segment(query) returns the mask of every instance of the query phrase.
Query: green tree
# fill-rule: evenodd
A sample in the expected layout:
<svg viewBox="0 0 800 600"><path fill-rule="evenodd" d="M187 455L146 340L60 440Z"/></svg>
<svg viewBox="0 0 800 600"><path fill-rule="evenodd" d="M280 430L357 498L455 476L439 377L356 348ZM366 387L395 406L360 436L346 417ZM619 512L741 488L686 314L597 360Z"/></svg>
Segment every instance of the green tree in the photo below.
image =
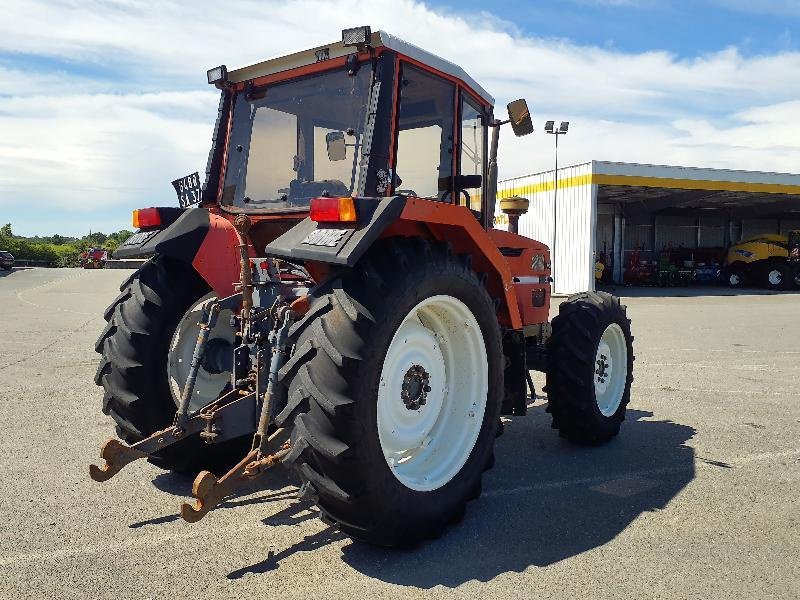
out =
<svg viewBox="0 0 800 600"><path fill-rule="evenodd" d="M13 236L11 223L7 223L1 227L0 230L0 235L2 235L6 237L11 237Z"/></svg>
<svg viewBox="0 0 800 600"><path fill-rule="evenodd" d="M94 232L84 237L83 239L93 246L99 246L103 245L106 241L108 237L101 232Z"/></svg>

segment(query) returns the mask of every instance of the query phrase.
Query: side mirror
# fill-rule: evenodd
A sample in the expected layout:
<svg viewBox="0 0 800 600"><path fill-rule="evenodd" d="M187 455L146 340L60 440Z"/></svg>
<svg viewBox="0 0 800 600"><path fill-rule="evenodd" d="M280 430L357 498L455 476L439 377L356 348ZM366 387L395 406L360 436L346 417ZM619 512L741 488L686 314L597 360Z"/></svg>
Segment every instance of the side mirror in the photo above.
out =
<svg viewBox="0 0 800 600"><path fill-rule="evenodd" d="M527 135L533 132L533 126L528 106L525 99L518 99L511 102L507 105L508 113L511 125L515 135L519 137Z"/></svg>
<svg viewBox="0 0 800 600"><path fill-rule="evenodd" d="M346 146L344 133L341 131L334 131L326 134L325 138L328 157L330 161L340 161L346 159Z"/></svg>

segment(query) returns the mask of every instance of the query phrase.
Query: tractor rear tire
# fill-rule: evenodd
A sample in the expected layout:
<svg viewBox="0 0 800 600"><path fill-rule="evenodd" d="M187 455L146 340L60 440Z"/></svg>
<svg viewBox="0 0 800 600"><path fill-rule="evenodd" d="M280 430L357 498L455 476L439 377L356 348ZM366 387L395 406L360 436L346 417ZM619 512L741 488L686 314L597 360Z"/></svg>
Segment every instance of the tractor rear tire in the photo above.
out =
<svg viewBox="0 0 800 600"><path fill-rule="evenodd" d="M354 269L343 272L311 292L310 310L290 331L297 349L278 375L287 392L287 403L276 419L278 426L291 427L291 451L286 460L303 481L301 496L316 500L324 522L332 523L352 537L375 545L408 547L440 535L446 525L462 519L468 501L480 496L482 473L494 464L493 450L503 392L503 356L495 306L467 256L453 256L447 246L422 239L394 239L376 245Z"/></svg>
<svg viewBox="0 0 800 600"><path fill-rule="evenodd" d="M103 314L107 324L97 341L95 349L101 356L94 383L104 388L102 411L114 419L118 437L128 443L134 443L172 424L177 406L170 389L167 367L167 356L171 339L179 322L190 307L210 291L206 283L189 265L164 256L157 256L146 263L120 286L120 294ZM164 469L193 474L202 469L222 471L243 457L250 439L233 440L216 445L207 445L195 436L166 449L149 460Z"/></svg>
<svg viewBox="0 0 800 600"><path fill-rule="evenodd" d="M589 292L574 295L560 305L559 314L552 320L552 335L548 342L546 383L549 409L553 419L553 427L559 430L561 436L581 445L598 445L606 442L618 434L629 401L634 357L630 325L625 306L621 304L619 298L603 292Z"/></svg>

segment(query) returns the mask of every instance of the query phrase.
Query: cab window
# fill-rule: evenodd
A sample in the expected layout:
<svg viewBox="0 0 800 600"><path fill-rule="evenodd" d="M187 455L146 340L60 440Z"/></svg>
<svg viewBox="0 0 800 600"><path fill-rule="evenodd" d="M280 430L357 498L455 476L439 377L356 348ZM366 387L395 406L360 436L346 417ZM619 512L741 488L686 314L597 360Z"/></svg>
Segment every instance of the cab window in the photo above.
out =
<svg viewBox="0 0 800 600"><path fill-rule="evenodd" d="M438 199L442 197L440 178L453 178L453 142L455 85L403 62L399 86L398 129L394 187L396 193L404 193L423 198Z"/></svg>
<svg viewBox="0 0 800 600"><path fill-rule="evenodd" d="M486 119L482 110L470 99L462 93L460 112L460 131L459 174L464 175L476 175L481 176L481 181L485 181L485 163ZM482 192L482 186L467 188L460 192L455 202L466 205L474 211L481 212Z"/></svg>

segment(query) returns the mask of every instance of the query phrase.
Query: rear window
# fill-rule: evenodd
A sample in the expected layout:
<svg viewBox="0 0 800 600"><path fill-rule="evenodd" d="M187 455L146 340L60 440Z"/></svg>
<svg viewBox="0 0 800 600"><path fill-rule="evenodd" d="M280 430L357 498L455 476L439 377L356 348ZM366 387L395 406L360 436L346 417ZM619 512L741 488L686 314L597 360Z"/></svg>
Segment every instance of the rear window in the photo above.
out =
<svg viewBox="0 0 800 600"><path fill-rule="evenodd" d="M14 257L8 252L6 252L0 251L0 256L7 259L11 259Z"/></svg>

